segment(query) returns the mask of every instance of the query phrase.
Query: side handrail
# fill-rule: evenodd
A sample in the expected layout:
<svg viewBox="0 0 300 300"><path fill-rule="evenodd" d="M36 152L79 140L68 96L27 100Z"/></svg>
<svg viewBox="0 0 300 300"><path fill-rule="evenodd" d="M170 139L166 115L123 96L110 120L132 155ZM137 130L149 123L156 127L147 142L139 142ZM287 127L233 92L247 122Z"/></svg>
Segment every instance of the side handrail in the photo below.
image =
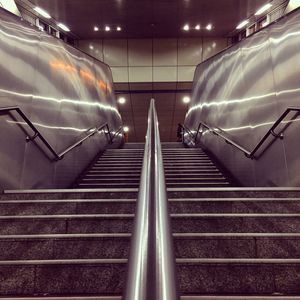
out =
<svg viewBox="0 0 300 300"><path fill-rule="evenodd" d="M155 108L154 98L152 99L150 105L148 116L148 124L141 177L137 205L134 229L131 242L128 274L126 286L123 299L128 300L179 300L175 270L175 259L174 255L169 212L166 189L163 165L161 146L159 134L157 114Z"/></svg>
<svg viewBox="0 0 300 300"><path fill-rule="evenodd" d="M112 138L111 133L108 124L106 123L98 127L89 129L88 131L89 133L84 137L74 143L63 151L59 153L57 153L51 145L41 133L37 128L30 120L21 109L20 107L16 106L12 106L8 107L0 107L0 113L8 113L11 111L16 111L23 119L32 130L34 133L34 135L30 137L31 136L26 136L26 141L29 142L34 140L38 137L55 157L55 160L61 160L67 153L71 151L75 148L81 145L85 141L96 133L106 128L108 130L105 132L109 137L110 143L113 143L113 141L116 135L115 134ZM122 129L122 127L120 127L117 132L120 132Z"/></svg>
<svg viewBox="0 0 300 300"><path fill-rule="evenodd" d="M196 144L197 140L201 127L204 127L214 134L224 139L226 143L227 143L233 146L244 153L247 158L256 159L255 155L269 137L272 136L276 139L279 138L279 139L283 139L284 137L283 133L276 133L275 131L276 129L290 112L295 112L300 113L300 108L294 107L288 107L282 114L274 123L271 127L254 148L252 151L250 151L246 149L242 146L235 142L229 138L223 133L221 129L215 129L202 122L199 123L197 130L195 134L187 127L184 125L180 125L184 132L187 132L192 138ZM183 140L184 138L184 133L183 135Z"/></svg>

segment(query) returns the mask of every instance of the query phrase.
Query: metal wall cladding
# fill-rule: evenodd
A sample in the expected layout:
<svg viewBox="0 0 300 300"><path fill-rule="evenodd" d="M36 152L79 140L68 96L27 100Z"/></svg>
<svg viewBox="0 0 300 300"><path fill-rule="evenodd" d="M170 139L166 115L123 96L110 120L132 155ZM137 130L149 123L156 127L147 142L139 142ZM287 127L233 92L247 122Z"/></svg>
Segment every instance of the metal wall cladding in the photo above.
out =
<svg viewBox="0 0 300 300"><path fill-rule="evenodd" d="M84 136L89 129L97 127L107 122L112 131L116 131L122 124L112 88L112 76L109 67L59 40L33 28L18 18L0 9L0 107L19 106L40 131L51 145L58 153L64 150ZM43 188L67 188L95 156L99 152L107 146L108 140L104 132L95 135L90 138L81 146L70 152L61 161L55 161L53 156L37 137L34 142L25 142L26 135L32 135L32 132L18 115L13 113L0 115L0 189ZM121 136L116 143L121 142Z"/></svg>
<svg viewBox="0 0 300 300"><path fill-rule="evenodd" d="M248 150L251 151L279 117L288 107L300 107L300 47L300 10L298 10L241 42L200 64L196 70L194 81L192 100L184 124L192 130L196 130L200 120L212 127L222 129L233 140ZM200 137L201 143L217 156L224 165L244 186L300 186L300 141L298 137L300 128L300 118L291 112L277 130L281 130L285 127L283 140L271 138L270 137L253 160L246 158L244 154L226 143L220 138L205 130Z"/></svg>

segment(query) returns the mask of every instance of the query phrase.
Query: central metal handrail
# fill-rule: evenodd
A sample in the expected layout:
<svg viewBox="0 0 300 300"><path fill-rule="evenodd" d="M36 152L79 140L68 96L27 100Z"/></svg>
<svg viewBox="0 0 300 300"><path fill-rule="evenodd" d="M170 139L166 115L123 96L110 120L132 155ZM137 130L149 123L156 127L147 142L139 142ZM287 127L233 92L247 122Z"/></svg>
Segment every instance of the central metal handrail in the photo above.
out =
<svg viewBox="0 0 300 300"><path fill-rule="evenodd" d="M147 131L142 170L133 235L132 237L126 288L124 295L124 300L179 300L175 270L175 259L174 255L169 212L166 189L163 165L161 146L159 134L157 114L155 108L154 99L152 99L150 105L148 116L148 127Z"/></svg>
<svg viewBox="0 0 300 300"><path fill-rule="evenodd" d="M282 114L274 123L271 127L254 148L251 152L245 149L245 148L226 136L224 132L220 129L215 129L202 122L199 123L197 130L195 134L187 127L185 125L179 124L183 130L182 138L184 142L184 132L185 132L192 137L194 143L197 143L198 136L202 127L205 127L209 131L225 140L225 142L233 146L243 152L247 158L256 159L255 155L269 137L272 136L277 139L278 138L283 139L283 133L275 133L276 129L290 112L295 112L300 113L300 108L294 107L288 107Z"/></svg>
<svg viewBox="0 0 300 300"><path fill-rule="evenodd" d="M87 130L88 134L67 148L63 151L59 153L57 153L51 145L41 133L37 128L30 120L21 109L20 107L16 106L11 106L9 107L0 107L0 113L8 113L12 111L16 111L22 118L32 130L34 132L33 136L29 137L29 136L26 137L26 141L29 142L34 140L38 137L44 144L48 149L54 156L56 161L57 160L61 160L67 153L71 151L75 148L81 145L85 141L96 133L106 128L105 134L108 134L110 142L111 143L113 143L113 141L117 134L118 134L122 131L123 127L121 126L114 135L115 136L111 136L111 134L108 123L103 124L98 127L90 128L92 129Z"/></svg>

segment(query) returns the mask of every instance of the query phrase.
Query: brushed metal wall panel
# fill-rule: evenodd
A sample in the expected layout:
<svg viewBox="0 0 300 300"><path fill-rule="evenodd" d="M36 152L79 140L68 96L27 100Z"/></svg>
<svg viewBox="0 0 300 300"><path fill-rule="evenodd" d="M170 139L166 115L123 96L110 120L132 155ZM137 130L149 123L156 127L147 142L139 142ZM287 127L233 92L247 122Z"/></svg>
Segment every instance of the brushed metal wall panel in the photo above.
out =
<svg viewBox="0 0 300 300"><path fill-rule="evenodd" d="M287 107L292 106L300 107L300 84L299 80L300 72L297 66L300 62L299 46L300 38L300 12L297 11L199 65L196 70L194 80L192 100L184 123L193 130L197 129L200 120L213 127L223 129L229 137L247 149L251 151ZM297 137L300 127L300 117L292 114L280 125L279 131L288 125L284 132L284 140L270 138L260 150L258 159L250 160L237 150L226 144L218 137L206 132L202 133L201 140L202 144L215 154L232 173L246 186L300 186L300 175L298 171L300 166L299 151L300 143Z"/></svg>
<svg viewBox="0 0 300 300"><path fill-rule="evenodd" d="M0 8L0 95L1 107L17 105L21 108L54 148L57 152L61 152L86 134L87 130L108 122L112 131L116 131L122 124L121 118L117 108L113 87L111 72L108 66L102 63L57 39L35 29L16 17ZM61 188L68 187L99 151L107 146L108 140L103 132L95 135L81 146L66 155L63 160L57 162L53 161L53 157L38 138L33 142L25 143L26 134L32 134L31 130L17 114L0 115L0 162L1 166L0 179L0 189L15 188ZM118 138L117 144L121 142L122 137Z"/></svg>

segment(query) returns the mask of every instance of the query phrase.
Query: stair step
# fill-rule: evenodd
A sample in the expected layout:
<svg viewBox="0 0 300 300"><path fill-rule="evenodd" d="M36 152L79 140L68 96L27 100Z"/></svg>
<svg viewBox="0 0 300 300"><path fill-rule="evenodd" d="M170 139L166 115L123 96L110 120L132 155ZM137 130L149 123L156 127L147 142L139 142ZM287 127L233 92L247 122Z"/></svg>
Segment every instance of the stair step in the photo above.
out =
<svg viewBox="0 0 300 300"><path fill-rule="evenodd" d="M82 183L91 182L99 181L100 184L106 184L107 182L110 184L115 182L113 181L122 182L126 182L133 183L138 182L139 184L140 178L138 177L134 178L120 177L102 178L104 177L97 178L95 175L94 178L84 178L82 179Z"/></svg>
<svg viewBox="0 0 300 300"><path fill-rule="evenodd" d="M170 183L185 183L194 184L198 183L202 184L204 182L215 182L213 183L219 182L223 182L227 180L223 177L198 177L192 178L188 177L178 178L171 177L166 176L166 181ZM228 183L227 181L226 183Z"/></svg>
<svg viewBox="0 0 300 300"><path fill-rule="evenodd" d="M0 246L2 250L0 253L0 260L30 260L37 259L41 260L60 259L103 259L128 258L129 254L130 242L131 235L128 233L98 233L94 234L49 234L27 235L0 235ZM175 256L178 258L263 258L300 259L300 234L279 234L239 233L235 234L215 233L173 233Z"/></svg>
<svg viewBox="0 0 300 300"><path fill-rule="evenodd" d="M217 213L201 213L199 214L172 214L173 232L216 232L214 233L221 232L235 233L239 232L243 233L250 232L264 233L262 232L275 233L297 233L300 229L300 214L280 214L282 213L274 214L251 214L233 213L229 214Z"/></svg>
<svg viewBox="0 0 300 300"><path fill-rule="evenodd" d="M0 288L3 295L48 295L57 295L62 294L66 295L91 294L121 294L124 289L127 259L78 259L76 260L36 260L14 261L0 261L0 271L3 275L0 284ZM233 295L252 294L264 296L276 293L287 294L289 289L291 294L300 293L300 287L297 280L300 266L300 259L176 259L179 285L182 294L193 292L195 294L229 294ZM23 274L16 280L12 280L17 273ZM287 273L296 275L287 277Z"/></svg>
<svg viewBox="0 0 300 300"><path fill-rule="evenodd" d="M232 296L220 295L218 296L181 296L180 299L183 300L300 300L300 296ZM62 296L60 297L21 297L5 298L8 300L122 300L122 296L86 296L82 297L78 296L70 296L66 297Z"/></svg>
<svg viewBox="0 0 300 300"><path fill-rule="evenodd" d="M171 211L174 213L233 213L300 213L300 198L201 198L189 198L183 199L179 198L177 199L169 199Z"/></svg>
<svg viewBox="0 0 300 300"><path fill-rule="evenodd" d="M133 213L135 209L136 201L135 199L72 199L68 200L14 200L0 201L0 212L2 216L9 215L33 215L46 214L50 215L73 214L102 214L109 213L107 214L120 213Z"/></svg>
<svg viewBox="0 0 300 300"><path fill-rule="evenodd" d="M107 183L93 182L83 182L78 185L81 188L89 188L93 189L102 188L130 188L134 187L137 188L139 187L139 182L117 182L115 183L111 182Z"/></svg>
<svg viewBox="0 0 300 300"><path fill-rule="evenodd" d="M68 214L66 215L35 215L13 216L0 216L0 234L4 235L27 234L53 234L76 233L118 233L131 232L134 214L76 214L72 215Z"/></svg>
<svg viewBox="0 0 300 300"><path fill-rule="evenodd" d="M205 182L197 182L193 183L189 182L188 183L182 182L167 182L167 188L178 188L182 187L183 188L206 187L215 187L226 186L230 186L230 183L226 182L218 182L214 181L210 182L209 181Z"/></svg>

